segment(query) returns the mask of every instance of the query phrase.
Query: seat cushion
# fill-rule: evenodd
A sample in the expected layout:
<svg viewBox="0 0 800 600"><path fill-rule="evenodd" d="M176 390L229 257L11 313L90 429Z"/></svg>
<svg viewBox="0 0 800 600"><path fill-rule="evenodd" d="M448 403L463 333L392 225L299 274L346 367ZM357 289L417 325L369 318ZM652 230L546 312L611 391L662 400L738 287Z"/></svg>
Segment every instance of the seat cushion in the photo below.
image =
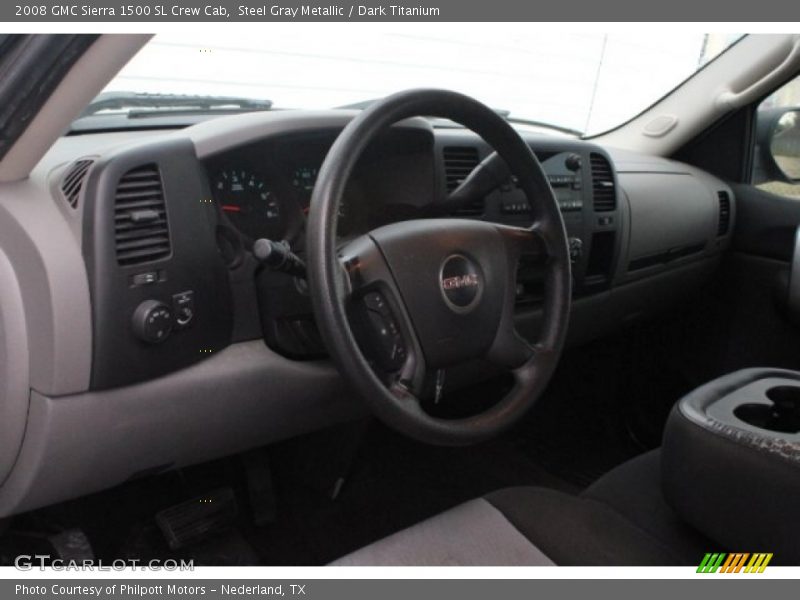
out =
<svg viewBox="0 0 800 600"><path fill-rule="evenodd" d="M546 488L526 487L508 488L459 506L336 561L334 565L548 565L623 566L698 565L706 551L719 549L683 523L666 503L661 493L659 452L655 451L636 458L610 472L578 496Z"/></svg>
<svg viewBox="0 0 800 600"><path fill-rule="evenodd" d="M487 498L524 535L531 540L557 564L575 566L671 566L699 564L705 552L718 547L683 522L666 502L661 490L660 469L660 451L655 450L638 456L610 471L577 497L542 488L511 488L490 494Z"/></svg>
<svg viewBox="0 0 800 600"><path fill-rule="evenodd" d="M554 564L511 524L500 512L484 499L478 499L463 504L359 550L332 563L337 566L425 566L448 565L472 566L535 565L550 565Z"/></svg>
<svg viewBox="0 0 800 600"><path fill-rule="evenodd" d="M684 521L668 503L662 490L663 486L661 466L661 451L657 450L643 454L617 467L602 477L583 492L582 496L606 504L633 524L668 548L680 564L696 565L705 553L711 549L722 549Z"/></svg>

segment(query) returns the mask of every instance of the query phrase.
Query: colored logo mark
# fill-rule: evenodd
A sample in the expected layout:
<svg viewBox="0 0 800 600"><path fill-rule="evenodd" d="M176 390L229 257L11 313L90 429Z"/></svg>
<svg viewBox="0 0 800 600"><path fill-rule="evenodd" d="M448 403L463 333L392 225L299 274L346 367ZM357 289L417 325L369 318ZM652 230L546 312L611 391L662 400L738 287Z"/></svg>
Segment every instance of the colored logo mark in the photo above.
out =
<svg viewBox="0 0 800 600"><path fill-rule="evenodd" d="M763 573L773 556L773 553L706 553L703 559L697 569L697 573L737 573L741 572L746 573Z"/></svg>

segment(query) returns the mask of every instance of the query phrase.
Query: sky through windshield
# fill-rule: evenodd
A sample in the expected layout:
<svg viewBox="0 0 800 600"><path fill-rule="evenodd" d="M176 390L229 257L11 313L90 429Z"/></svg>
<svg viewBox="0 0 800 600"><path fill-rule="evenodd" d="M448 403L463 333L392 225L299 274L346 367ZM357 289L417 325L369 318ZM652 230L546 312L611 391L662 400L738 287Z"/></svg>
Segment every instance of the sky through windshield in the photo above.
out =
<svg viewBox="0 0 800 600"><path fill-rule="evenodd" d="M210 41L186 34L157 35L114 79L106 90L120 91L237 96L272 99L278 108L329 108L381 97L393 92L414 87L441 87L472 95L492 107L509 111L511 117L545 122L593 134L612 128L640 113L739 38L732 34L683 34L645 32L641 34L553 33L532 32L523 24L435 24L425 23L413 28L376 23L367 27L350 24L328 24L318 27L288 27L284 24L264 24L257 35L219 35Z"/></svg>

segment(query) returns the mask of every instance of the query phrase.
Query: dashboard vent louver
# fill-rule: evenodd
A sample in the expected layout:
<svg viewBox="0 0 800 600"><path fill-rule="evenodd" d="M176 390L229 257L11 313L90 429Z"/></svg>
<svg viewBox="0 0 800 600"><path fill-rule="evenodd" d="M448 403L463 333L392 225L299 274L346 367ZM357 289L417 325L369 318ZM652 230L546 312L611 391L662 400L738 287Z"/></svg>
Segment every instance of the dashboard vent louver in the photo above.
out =
<svg viewBox="0 0 800 600"><path fill-rule="evenodd" d="M448 194L458 187L463 180L473 171L480 161L478 150L475 146L451 146L443 148L444 167L446 182L446 189ZM478 216L484 213L484 200L482 199L460 207L452 214L460 216Z"/></svg>
<svg viewBox="0 0 800 600"><path fill-rule="evenodd" d="M606 212L615 210L616 206L616 192L613 173L610 163L603 155L595 153L591 153L590 158L593 187L593 204L595 212Z"/></svg>
<svg viewBox="0 0 800 600"><path fill-rule="evenodd" d="M730 224L731 209L730 204L730 195L725 191L719 191L717 192L719 207L719 215L717 235L721 237L727 234L729 230Z"/></svg>
<svg viewBox="0 0 800 600"><path fill-rule="evenodd" d="M66 202L74 209L77 209L80 196L86 176L90 168L94 161L89 159L83 159L75 162L67 169L61 181L60 189Z"/></svg>
<svg viewBox="0 0 800 600"><path fill-rule="evenodd" d="M157 260L168 256L171 252L171 244L166 209L160 172L154 163L130 170L122 176L116 188L114 210L115 242L117 262L121 265L133 265Z"/></svg>

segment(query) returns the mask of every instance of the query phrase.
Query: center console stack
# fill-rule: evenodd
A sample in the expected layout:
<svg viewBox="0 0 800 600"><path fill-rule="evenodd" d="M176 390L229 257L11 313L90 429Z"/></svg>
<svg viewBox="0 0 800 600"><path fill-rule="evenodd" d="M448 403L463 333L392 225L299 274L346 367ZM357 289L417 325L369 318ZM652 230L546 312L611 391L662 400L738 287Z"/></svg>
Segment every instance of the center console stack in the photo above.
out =
<svg viewBox="0 0 800 600"><path fill-rule="evenodd" d="M800 496L800 372L777 369L756 368L738 371L715 380L697 389L682 399L673 410L666 428L662 454L662 478L666 499L684 519L709 537L727 546L716 550L773 553L777 564L796 564L800 559L800 521L796 518Z"/></svg>

